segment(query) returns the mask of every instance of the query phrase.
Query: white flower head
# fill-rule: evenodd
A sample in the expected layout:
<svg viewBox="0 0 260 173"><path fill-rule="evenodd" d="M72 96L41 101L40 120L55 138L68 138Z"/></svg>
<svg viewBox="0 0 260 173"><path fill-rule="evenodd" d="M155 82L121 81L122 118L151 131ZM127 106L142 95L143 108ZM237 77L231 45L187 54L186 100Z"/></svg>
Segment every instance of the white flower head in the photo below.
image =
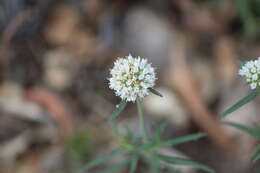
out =
<svg viewBox="0 0 260 173"><path fill-rule="evenodd" d="M120 58L118 59L114 62L114 66L111 70L110 72L111 76L108 80L109 80L109 87L114 90L117 96L121 97L121 99L131 102L135 102L137 98L142 98L148 95L149 95L149 88L152 88L155 84L155 80L156 80L154 68L147 61L147 59L143 59L139 57L132 57L130 54L124 58Z"/></svg>
<svg viewBox="0 0 260 173"><path fill-rule="evenodd" d="M251 89L257 89L255 88L260 87L260 56L258 59L253 61L249 61L244 64L239 71L239 75L246 77L246 80L249 84Z"/></svg>

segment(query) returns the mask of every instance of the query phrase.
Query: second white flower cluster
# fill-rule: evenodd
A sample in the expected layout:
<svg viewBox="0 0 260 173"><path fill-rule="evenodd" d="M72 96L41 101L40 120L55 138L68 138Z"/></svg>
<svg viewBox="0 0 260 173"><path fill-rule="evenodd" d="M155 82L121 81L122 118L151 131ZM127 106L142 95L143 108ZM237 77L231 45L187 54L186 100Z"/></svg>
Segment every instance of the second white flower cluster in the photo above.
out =
<svg viewBox="0 0 260 173"><path fill-rule="evenodd" d="M251 89L257 89L255 88L260 87L260 57L256 60L252 60L245 63L239 71L239 75L246 77L246 81L249 83Z"/></svg>

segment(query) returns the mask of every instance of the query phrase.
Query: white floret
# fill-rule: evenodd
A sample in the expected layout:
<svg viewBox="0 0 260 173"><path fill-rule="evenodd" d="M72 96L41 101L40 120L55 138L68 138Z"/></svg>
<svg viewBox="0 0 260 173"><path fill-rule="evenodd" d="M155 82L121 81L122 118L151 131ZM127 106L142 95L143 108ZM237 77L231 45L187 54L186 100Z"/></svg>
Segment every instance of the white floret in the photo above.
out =
<svg viewBox="0 0 260 173"><path fill-rule="evenodd" d="M246 77L246 81L249 83L251 89L255 89L259 87L260 87L260 56L257 60L251 61L246 62L239 71L239 75Z"/></svg>
<svg viewBox="0 0 260 173"><path fill-rule="evenodd" d="M251 89L255 89L257 87L257 83L251 83L250 85Z"/></svg>
<svg viewBox="0 0 260 173"><path fill-rule="evenodd" d="M114 63L114 67L112 68L110 72L111 76L108 80L109 80L109 87L114 90L117 96L121 97L121 99L134 102L138 98L142 98L148 95L149 95L149 88L151 88L154 86L156 78L154 68L147 61L147 59L143 59L139 57L135 58L130 55L128 57L122 58L117 59Z"/></svg>

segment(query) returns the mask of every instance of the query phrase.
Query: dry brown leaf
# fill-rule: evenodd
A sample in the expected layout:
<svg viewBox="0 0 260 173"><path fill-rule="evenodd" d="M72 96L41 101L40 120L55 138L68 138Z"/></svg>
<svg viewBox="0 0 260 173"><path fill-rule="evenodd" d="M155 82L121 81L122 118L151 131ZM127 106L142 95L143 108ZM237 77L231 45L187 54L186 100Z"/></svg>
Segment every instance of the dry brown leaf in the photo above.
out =
<svg viewBox="0 0 260 173"><path fill-rule="evenodd" d="M58 124L60 129L60 133L62 137L67 136L72 132L72 121L69 114L66 110L64 105L61 99L56 95L55 94L43 89L37 88L31 88L26 91L25 95L27 99L33 102L35 102L47 110L52 117L53 115L53 119L57 121Z"/></svg>

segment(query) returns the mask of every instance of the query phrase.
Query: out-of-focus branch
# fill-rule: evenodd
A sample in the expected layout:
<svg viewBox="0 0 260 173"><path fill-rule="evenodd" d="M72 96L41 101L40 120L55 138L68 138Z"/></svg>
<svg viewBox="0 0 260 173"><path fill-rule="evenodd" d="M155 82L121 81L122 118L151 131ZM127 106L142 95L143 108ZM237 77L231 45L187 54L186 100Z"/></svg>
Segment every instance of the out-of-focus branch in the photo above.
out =
<svg viewBox="0 0 260 173"><path fill-rule="evenodd" d="M0 76L1 74L0 81L2 77L3 79L3 74L5 73L6 67L6 57L8 57L10 48L10 42L12 38L22 24L33 14L33 10L24 10L26 11L22 11L15 16L12 21L10 21L9 25L7 25L2 34L2 38L0 41L0 70L1 68Z"/></svg>
<svg viewBox="0 0 260 173"><path fill-rule="evenodd" d="M237 67L235 62L237 58L236 49L235 43L230 37L223 35L216 40L213 51L215 58L217 66L217 72L219 79L221 79L223 81L224 87L226 86L230 86L234 80L236 76L237 72Z"/></svg>
<svg viewBox="0 0 260 173"><path fill-rule="evenodd" d="M0 60L2 60L7 54L8 56L9 45L10 47L10 42L12 38L19 28L25 21L29 19L29 17L33 14L33 10L24 10L26 11L22 11L16 15L13 19L5 29L2 34L2 38L0 42Z"/></svg>
<svg viewBox="0 0 260 173"><path fill-rule="evenodd" d="M186 51L187 53L185 39L180 37L176 43L175 47L171 49L170 56L170 69L169 79L170 84L177 92L183 100L185 104L191 112L193 121L197 123L199 127L206 131L213 142L227 153L235 153L236 147L230 136L224 132L218 120L213 117L217 117L211 113L204 102L199 90L196 85L192 74L187 65L186 58Z"/></svg>

